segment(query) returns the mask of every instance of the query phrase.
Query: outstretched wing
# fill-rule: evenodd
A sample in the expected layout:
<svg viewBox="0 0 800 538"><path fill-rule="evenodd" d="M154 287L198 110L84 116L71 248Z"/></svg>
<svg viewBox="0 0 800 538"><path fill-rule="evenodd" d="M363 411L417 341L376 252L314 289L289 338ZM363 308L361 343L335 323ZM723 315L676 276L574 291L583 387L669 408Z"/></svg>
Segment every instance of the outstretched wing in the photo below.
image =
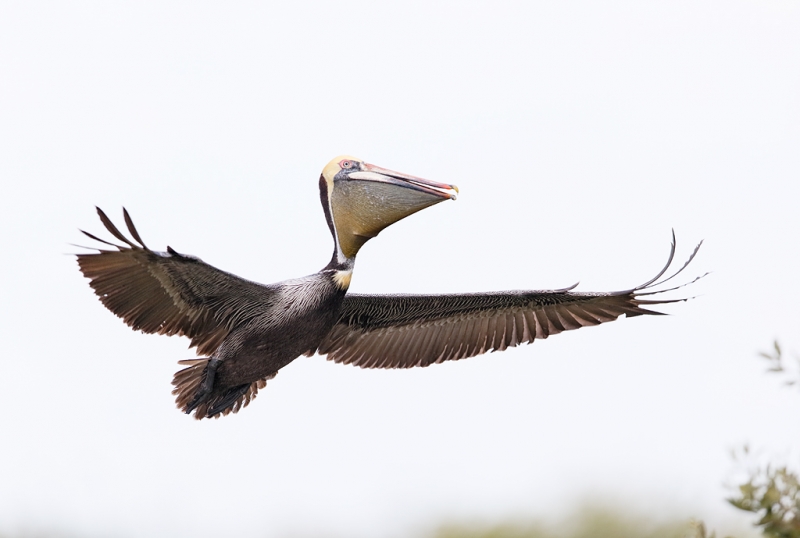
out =
<svg viewBox="0 0 800 538"><path fill-rule="evenodd" d="M96 210L107 231L125 245L116 245L86 232L87 237L116 248L77 256L80 269L104 305L133 329L149 333L188 336L191 340L191 346L196 346L198 355L211 355L224 339L233 327L257 315L271 302L272 292L270 288L219 270L192 256L180 254L168 246L167 252L156 252L147 248L138 233L127 211L123 209L125 223L134 241L130 240L121 233L101 209Z"/></svg>
<svg viewBox="0 0 800 538"><path fill-rule="evenodd" d="M517 291L452 295L347 295L337 323L316 351L333 361L368 368L408 368L470 357L490 351L499 351L567 330L613 321L623 314L629 317L647 314L661 314L646 307L654 305L682 301L686 299L648 299L644 297L670 290L652 290L682 272L698 251L699 244L685 265L667 279L657 283L674 260L675 244L674 235L668 263L655 278L631 290L605 293L584 293L570 291L575 287L550 291Z"/></svg>

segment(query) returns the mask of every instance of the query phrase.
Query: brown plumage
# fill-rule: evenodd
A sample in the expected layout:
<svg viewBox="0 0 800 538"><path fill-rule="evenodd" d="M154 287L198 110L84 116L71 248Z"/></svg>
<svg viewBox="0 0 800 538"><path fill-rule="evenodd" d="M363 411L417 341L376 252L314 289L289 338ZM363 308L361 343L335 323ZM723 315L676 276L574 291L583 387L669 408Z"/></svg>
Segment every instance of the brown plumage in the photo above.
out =
<svg viewBox="0 0 800 538"><path fill-rule="evenodd" d="M454 295L346 295L357 250L381 229L422 208L455 197L453 187L382 169L347 156L331 160L320 178L321 198L336 247L330 264L316 274L271 285L258 284L214 268L195 257L181 254L167 246L167 253L147 249L126 210L122 212L131 239L125 236L98 207L98 215L109 233L122 244L111 243L85 232L88 237L115 248L77 256L80 268L102 303L132 328L147 333L187 336L202 358L179 362L187 367L176 373L173 382L178 407L198 418L223 416L245 407L277 372L301 354L323 354L333 361L368 368L408 368L470 357L490 351L499 351L564 331L611 321L624 315L660 314L646 307L685 299L653 299L652 295L666 291L654 289L683 271L700 247L676 273L658 283L673 261L675 245L674 237L668 262L655 278L636 288L611 293L580 293L567 289L548 291L516 291ZM383 213L381 203L392 206Z"/></svg>
<svg viewBox="0 0 800 538"><path fill-rule="evenodd" d="M344 299L337 323L316 351L333 361L368 368L407 368L472 357L490 351L500 351L565 331L615 320L622 314L631 317L645 314L662 315L643 306L678 302L686 299L646 299L642 297L662 291L650 291L653 281L630 290L607 293L590 293L572 292L573 288L545 291L515 291L452 295L348 295Z"/></svg>

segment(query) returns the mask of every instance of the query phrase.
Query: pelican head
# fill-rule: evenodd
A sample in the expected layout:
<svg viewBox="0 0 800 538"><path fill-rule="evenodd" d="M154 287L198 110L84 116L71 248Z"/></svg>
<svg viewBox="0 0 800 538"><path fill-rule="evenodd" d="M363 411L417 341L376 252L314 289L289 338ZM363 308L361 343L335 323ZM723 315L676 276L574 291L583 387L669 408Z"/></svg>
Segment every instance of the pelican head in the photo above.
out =
<svg viewBox="0 0 800 538"><path fill-rule="evenodd" d="M363 244L386 227L420 210L448 199L456 199L458 190L456 186L433 182L417 177L381 168L351 156L340 156L327 163L320 177L321 200L336 246L335 258L340 263L353 259Z"/></svg>

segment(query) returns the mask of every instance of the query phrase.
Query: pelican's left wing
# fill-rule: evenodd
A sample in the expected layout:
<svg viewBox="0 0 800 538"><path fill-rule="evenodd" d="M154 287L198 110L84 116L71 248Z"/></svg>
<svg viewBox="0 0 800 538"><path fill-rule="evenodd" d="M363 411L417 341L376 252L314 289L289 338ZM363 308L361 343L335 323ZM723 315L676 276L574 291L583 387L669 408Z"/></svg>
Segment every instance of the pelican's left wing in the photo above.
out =
<svg viewBox="0 0 800 538"><path fill-rule="evenodd" d="M626 291L602 293L573 292L571 288L549 291L516 291L454 295L349 295L345 297L341 313L337 323L316 351L333 361L368 368L408 368L470 357L490 351L499 351L567 330L613 321L623 314L629 317L647 314L662 314L645 307L654 305L682 301L686 299L656 299L644 297L670 290L653 290L682 271L694 257L700 244L683 267L667 279L657 282L670 266L674 258L675 244L674 237L668 263L657 276L641 286Z"/></svg>
<svg viewBox="0 0 800 538"><path fill-rule="evenodd" d="M218 269L193 256L179 253L167 246L167 252L156 252L145 246L127 211L123 209L124 219L133 241L127 237L117 228L103 211L97 208L98 215L109 233L123 244L115 244L85 232L89 238L113 247L77 255L80 269L103 304L132 328L147 333L188 336L200 356L211 356L234 327L242 324L263 312L274 299L275 292L272 288L249 281Z"/></svg>

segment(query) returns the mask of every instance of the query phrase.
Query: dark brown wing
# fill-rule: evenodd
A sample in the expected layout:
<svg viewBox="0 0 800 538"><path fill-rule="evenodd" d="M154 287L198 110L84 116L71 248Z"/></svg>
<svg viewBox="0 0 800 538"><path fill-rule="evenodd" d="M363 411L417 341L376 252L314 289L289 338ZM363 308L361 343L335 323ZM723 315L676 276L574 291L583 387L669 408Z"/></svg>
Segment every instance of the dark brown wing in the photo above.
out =
<svg viewBox="0 0 800 538"><path fill-rule="evenodd" d="M655 283L667 270L674 258L675 245L674 236L669 261L659 274L648 282L630 290L606 293L586 293L572 292L572 288L552 291L517 291L455 295L349 295L345 297L340 319L316 351L334 361L369 368L408 368L470 357L490 351L499 351L567 330L613 321L624 313L627 317L661 313L649 310L645 306L682 301L686 299L646 299L642 297L669 290L652 291L653 287L662 284L680 273L695 256L699 245L684 266L674 274L661 282Z"/></svg>
<svg viewBox="0 0 800 538"><path fill-rule="evenodd" d="M137 244L125 237L98 207L98 215L109 232L125 245L116 245L84 232L88 237L116 248L116 250L100 250L95 253L77 255L79 266L104 305L134 329L149 333L188 336L200 355L211 355L233 327L251 318L269 306L273 293L270 288L219 270L192 256L180 254L168 247L166 252L155 252L146 247L133 224L127 211L123 210L127 228Z"/></svg>

